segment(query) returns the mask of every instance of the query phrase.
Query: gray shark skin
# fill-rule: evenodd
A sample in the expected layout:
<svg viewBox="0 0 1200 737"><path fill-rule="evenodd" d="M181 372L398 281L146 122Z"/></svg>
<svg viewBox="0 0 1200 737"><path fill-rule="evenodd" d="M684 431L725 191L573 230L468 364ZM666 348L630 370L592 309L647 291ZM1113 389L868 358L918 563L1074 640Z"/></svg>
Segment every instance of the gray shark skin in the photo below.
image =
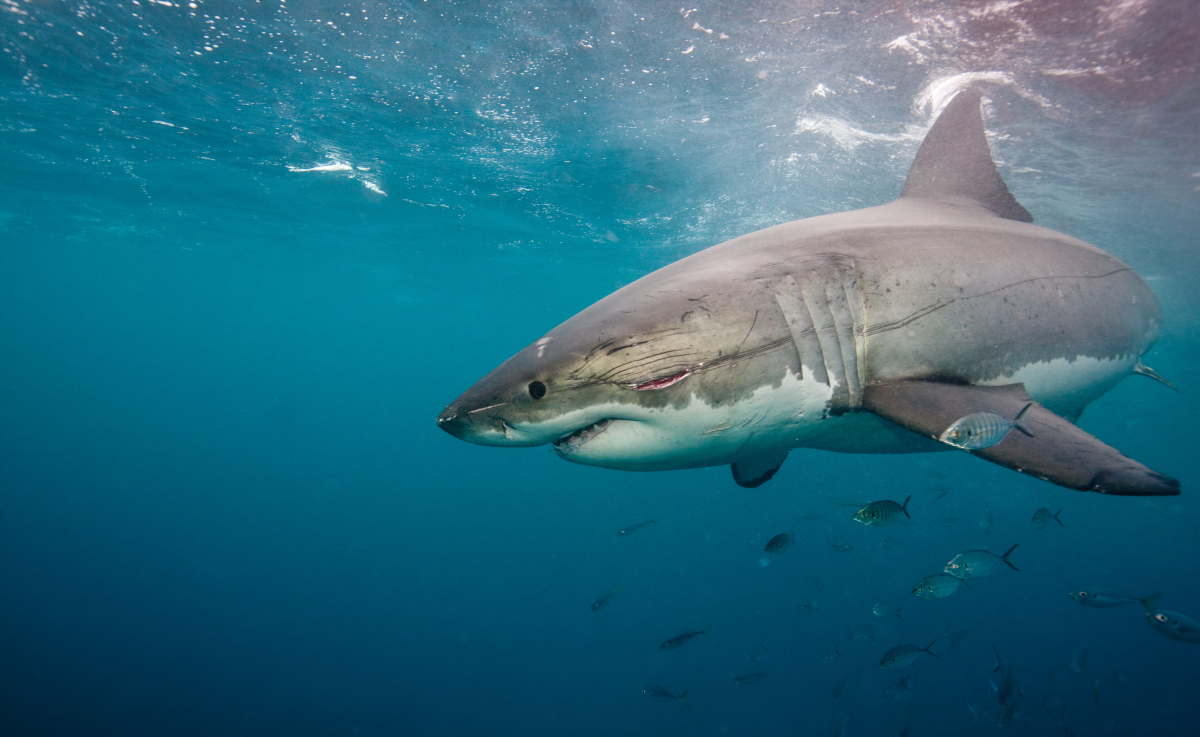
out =
<svg viewBox="0 0 1200 737"><path fill-rule="evenodd" d="M991 158L982 122L980 91L967 88L949 103L922 144L900 198L889 204L786 223L736 238L673 263L609 295L563 323L489 373L440 413L437 425L456 437L477 444L520 447L552 443L561 457L574 462L624 470L666 470L731 464L737 483L754 487L770 478L793 447L856 453L901 453L950 449L930 438L949 411L990 409L998 397L1028 396L1057 434L1029 446L1040 460L1027 469L1024 450L1005 438L1002 464L1064 485L1119 494L1178 494L1179 483L1137 464L1072 425L1086 406L1141 366L1140 359L1160 335L1161 309L1145 282L1120 260L1080 240L1031 223L1031 215L1010 195ZM1053 458L1072 453L1070 479L1065 480ZM942 387L963 387L934 414ZM981 387L1012 386L1012 391L986 392Z"/></svg>

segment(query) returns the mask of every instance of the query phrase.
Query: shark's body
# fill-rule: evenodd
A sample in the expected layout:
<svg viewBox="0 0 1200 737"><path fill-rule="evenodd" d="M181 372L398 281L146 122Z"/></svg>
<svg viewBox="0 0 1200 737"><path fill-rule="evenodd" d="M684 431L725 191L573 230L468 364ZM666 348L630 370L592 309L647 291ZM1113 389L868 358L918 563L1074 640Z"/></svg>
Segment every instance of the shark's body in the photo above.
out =
<svg viewBox="0 0 1200 737"><path fill-rule="evenodd" d="M1037 442L1006 438L992 460L1070 486L1119 493L1177 493L1178 483L1149 471L1052 414L1075 420L1086 406L1140 366L1140 357L1158 337L1162 312L1145 282L1124 263L1084 242L1034 224L997 175L983 132L978 91L966 90L952 101L924 141L900 199L886 205L791 222L736 238L669 265L604 298L501 365L444 411L438 424L458 437L481 444L523 446L553 442L560 455L575 462L628 470L664 470L730 464L740 484L752 487L770 478L791 449L801 447L856 453L902 453L948 449L929 437L970 410L1007 410L1027 392L1048 425ZM1042 457L1041 465L1026 463L1029 453Z"/></svg>

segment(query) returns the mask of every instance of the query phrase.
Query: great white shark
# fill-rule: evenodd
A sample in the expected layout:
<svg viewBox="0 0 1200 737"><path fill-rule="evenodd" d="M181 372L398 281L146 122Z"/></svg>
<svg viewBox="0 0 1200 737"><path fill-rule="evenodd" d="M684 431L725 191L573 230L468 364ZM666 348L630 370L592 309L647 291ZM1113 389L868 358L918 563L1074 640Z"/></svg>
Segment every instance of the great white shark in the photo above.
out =
<svg viewBox="0 0 1200 737"><path fill-rule="evenodd" d="M981 458L1071 488L1126 495L1178 495L1179 482L1130 459L1074 425L1084 408L1133 372L1164 380L1140 361L1159 336L1163 315L1154 294L1131 268L1094 245L1038 225L1007 188L991 157L983 123L980 90L967 87L952 99L926 134L898 199L884 205L799 220L750 233L681 259L618 290L569 319L496 368L444 409L436 423L455 437L485 446L520 447L548 444L569 462L646 472L730 464L736 483L752 488L771 478L794 447L852 453L909 453L952 449L935 439L959 418L984 410L1012 418L1033 401L1022 422L1032 436L1012 431L996 446L971 452Z"/></svg>

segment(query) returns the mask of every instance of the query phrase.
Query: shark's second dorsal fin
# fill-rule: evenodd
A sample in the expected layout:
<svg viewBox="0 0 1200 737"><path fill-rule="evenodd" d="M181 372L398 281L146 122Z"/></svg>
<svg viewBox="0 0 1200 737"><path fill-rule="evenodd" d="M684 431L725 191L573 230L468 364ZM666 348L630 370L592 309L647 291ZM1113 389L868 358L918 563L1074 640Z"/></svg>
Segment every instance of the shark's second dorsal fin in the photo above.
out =
<svg viewBox="0 0 1200 737"><path fill-rule="evenodd" d="M946 202L967 200L977 203L1001 217L1022 222L1033 222L1032 216L1011 194L992 160L984 128L980 106L982 93L973 87L962 90L948 103L920 146L900 196Z"/></svg>

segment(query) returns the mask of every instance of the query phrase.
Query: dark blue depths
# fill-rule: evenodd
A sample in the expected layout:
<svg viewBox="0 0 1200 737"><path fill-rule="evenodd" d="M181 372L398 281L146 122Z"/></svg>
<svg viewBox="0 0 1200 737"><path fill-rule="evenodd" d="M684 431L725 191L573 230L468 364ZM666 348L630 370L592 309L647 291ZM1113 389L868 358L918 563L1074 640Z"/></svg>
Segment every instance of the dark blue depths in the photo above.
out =
<svg viewBox="0 0 1200 737"><path fill-rule="evenodd" d="M1200 646L1167 639L1147 625L1141 605L1088 609L1066 596L1074 586L1108 585L1200 617L1196 562L1197 264L1193 245L1199 222L1196 60L1171 44L1170 24L1187 6L1156 4L1109 36L1159 70L1155 84L1038 74L1035 69L1086 61L1099 50L997 36L987 60L960 51L985 30L925 24L949 6L917 3L902 15L856 5L807 9L761 3L752 13L640 3L485 6L359 3L5 3L0 10L0 727L2 735L213 734L827 735L843 713L848 734L1195 734ZM991 129L1009 186L1042 223L1094 242L1139 269L1163 302L1167 330L1146 361L1181 387L1180 394L1133 376L1087 410L1082 426L1132 456L1183 481L1182 497L1144 500L1071 493L958 454L882 458L795 451L776 478L758 490L738 489L725 468L641 475L567 465L542 448L507 452L463 444L436 430L436 412L491 367L613 288L707 245L777 222L887 201L897 193L926 119L913 102L940 74L995 73ZM939 601L915 598L911 587L973 545L1001 553L1017 542L1013 563ZM870 529L850 519L863 502L909 496L912 520ZM991 686L998 651L1019 684L1007 727ZM935 641L935 654L890 671L876 665L892 645ZM1063 526L1030 524L1038 507L1063 508ZM651 685L687 695L690 707L641 695ZM892 42L910 33L929 45L924 61ZM796 542L778 556L763 552L768 539L786 531ZM691 629L708 631L669 652L658 644ZM907 674L912 688L890 701L883 695ZM616 532L653 517L658 521L622 538ZM621 588L599 612L590 603Z"/></svg>

